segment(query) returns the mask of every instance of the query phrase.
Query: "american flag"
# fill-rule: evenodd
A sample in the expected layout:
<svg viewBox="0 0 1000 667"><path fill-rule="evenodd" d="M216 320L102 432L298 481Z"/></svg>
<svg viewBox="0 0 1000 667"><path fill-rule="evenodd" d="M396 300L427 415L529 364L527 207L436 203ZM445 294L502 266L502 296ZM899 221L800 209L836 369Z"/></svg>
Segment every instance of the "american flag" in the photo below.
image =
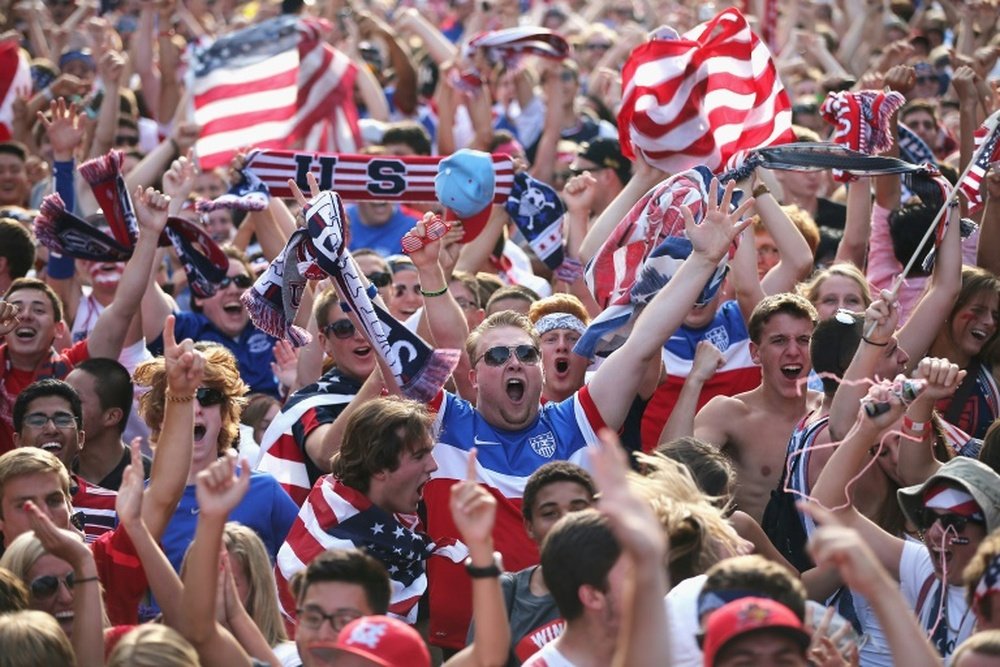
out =
<svg viewBox="0 0 1000 667"><path fill-rule="evenodd" d="M982 206L984 202L981 192L981 187L991 163L1000 159L1000 112L997 112L986 120L977 130L974 135L975 147L974 157L965 176L958 185L958 189L966 198L968 202L968 211L970 215L976 213Z"/></svg>
<svg viewBox="0 0 1000 667"><path fill-rule="evenodd" d="M316 482L277 555L275 571L281 605L287 618L294 618L295 602L287 583L295 573L303 569L323 551L333 548L343 549L362 548L386 567L391 580L390 613L412 624L416 622L417 604L428 587L424 562L432 555L442 555L457 563L468 555L467 549L459 543L451 543L446 546L436 544L419 531L419 519L414 515L391 515L376 506L362 493L327 475Z"/></svg>
<svg viewBox="0 0 1000 667"><path fill-rule="evenodd" d="M12 139L13 104L19 94L29 94L32 89L32 82L29 59L19 45L18 39L15 37L0 41L0 142Z"/></svg>
<svg viewBox="0 0 1000 667"><path fill-rule="evenodd" d="M287 148L304 145L315 150L354 151L360 144L357 111L353 101L353 86L357 70L348 57L322 41L324 22L282 16L223 37L210 44L193 47L190 88L193 92L195 122L203 128L196 148L202 168L209 169L227 164L236 151L248 147Z"/></svg>
<svg viewBox="0 0 1000 667"><path fill-rule="evenodd" d="M254 470L270 473L301 508L312 488L305 460L306 455L292 433L293 426L301 421L308 411L326 407L340 406L345 407L356 395L358 385L345 382L335 371L323 376L319 381L301 389L293 394L265 432L262 438L259 457Z"/></svg>
<svg viewBox="0 0 1000 667"><path fill-rule="evenodd" d="M716 172L738 152L793 141L790 104L766 44L751 31L745 18L736 8L730 8L681 36L662 32L633 51L623 69L623 103L618 117L619 137L623 153L631 158L639 148L650 163L669 173L678 173L701 163Z"/></svg>

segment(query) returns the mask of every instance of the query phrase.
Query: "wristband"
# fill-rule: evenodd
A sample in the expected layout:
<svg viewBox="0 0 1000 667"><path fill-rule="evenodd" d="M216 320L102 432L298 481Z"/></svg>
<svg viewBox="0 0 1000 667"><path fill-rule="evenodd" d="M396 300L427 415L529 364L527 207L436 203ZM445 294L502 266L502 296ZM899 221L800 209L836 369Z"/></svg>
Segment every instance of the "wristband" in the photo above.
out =
<svg viewBox="0 0 1000 667"><path fill-rule="evenodd" d="M930 423L929 421L918 422L914 422L908 415L904 415L903 424L904 429L908 430L916 434L921 434L926 431Z"/></svg>
<svg viewBox="0 0 1000 667"><path fill-rule="evenodd" d="M863 335L861 338L863 342L873 346L880 347L885 347L889 345L888 341L879 343L874 341Z"/></svg>
<svg viewBox="0 0 1000 667"><path fill-rule="evenodd" d="M193 393L189 395L179 395L173 394L167 391L165 395L166 401L173 403L185 403L192 402L197 394Z"/></svg>
<svg viewBox="0 0 1000 667"><path fill-rule="evenodd" d="M441 296L445 294L448 290L447 285L438 290L430 291L426 291L422 288L418 291L425 297L432 297Z"/></svg>
<svg viewBox="0 0 1000 667"><path fill-rule="evenodd" d="M765 194L769 194L770 191L766 184L761 183L754 188L751 195L755 198L759 197Z"/></svg>
<svg viewBox="0 0 1000 667"><path fill-rule="evenodd" d="M503 568L502 555L498 552L494 552L493 557L493 563L485 567L477 567L473 565L471 556L466 559L465 564L466 570L470 577L474 579L493 578L499 577L504 572Z"/></svg>

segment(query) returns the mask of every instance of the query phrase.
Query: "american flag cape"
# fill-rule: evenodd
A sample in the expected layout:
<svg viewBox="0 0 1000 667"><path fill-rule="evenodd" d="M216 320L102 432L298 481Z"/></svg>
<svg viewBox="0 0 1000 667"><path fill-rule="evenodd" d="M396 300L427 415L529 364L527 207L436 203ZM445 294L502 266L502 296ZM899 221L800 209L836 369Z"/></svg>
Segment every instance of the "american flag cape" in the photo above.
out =
<svg viewBox="0 0 1000 667"><path fill-rule="evenodd" d="M977 129L974 136L975 144L975 151L973 159L964 177L958 184L958 188L962 195L966 197L968 204L968 211L970 215L975 213L982 207L984 202L981 192L981 187L991 163L1000 159L1000 112L995 112Z"/></svg>
<svg viewBox="0 0 1000 667"><path fill-rule="evenodd" d="M271 474L301 508L309 493L311 488L306 462L306 453L293 436L292 429L309 410L322 407L345 406L354 398L359 386L344 380L336 370L326 374L317 382L300 389L291 396L265 432L262 438L259 456L254 470Z"/></svg>
<svg viewBox="0 0 1000 667"><path fill-rule="evenodd" d="M659 29L652 39L634 50L623 68L623 102L618 118L619 138L624 156L633 158L639 148L650 163L669 173L676 173L700 164L716 172L738 152L793 141L790 104L766 44L751 31L745 17L736 9L730 8L679 37L669 29Z"/></svg>
<svg viewBox="0 0 1000 667"><path fill-rule="evenodd" d="M353 99L353 85L358 70L348 57L323 41L325 22L282 16L225 36L210 44L192 47L189 89L193 91L194 119L202 128L196 148L201 168L210 169L227 164L236 151L249 147L290 148L301 145L316 150L354 151L361 145L357 111Z"/></svg>
<svg viewBox="0 0 1000 667"><path fill-rule="evenodd" d="M611 234L588 265L585 274L586 282L595 299L605 309L590 324L587 330L574 347L576 353L586 357L607 356L624 343L641 308L664 287L691 252L692 247L686 236L681 206L689 206L696 223L701 221L712 175L706 167L698 167L668 178L650 190L638 201ZM699 299L699 303L709 301L718 289L727 271L728 261L724 258Z"/></svg>
<svg viewBox="0 0 1000 667"><path fill-rule="evenodd" d="M20 47L17 39L13 38L0 42L0 141L10 140L12 136L13 105L19 93L29 94L32 89L32 81L29 61L25 53Z"/></svg>
<svg viewBox="0 0 1000 667"><path fill-rule="evenodd" d="M433 555L443 556L457 563L467 557L468 549L459 542L436 544L419 531L420 525L416 515L391 515L376 506L362 493L328 475L318 480L308 497L277 555L275 573L283 613L290 619L294 618L296 604L287 583L295 573L305 568L314 558L327 549L343 549L360 548L381 562L386 568L391 580L390 613L412 624L416 622L417 604L428 587L424 561Z"/></svg>

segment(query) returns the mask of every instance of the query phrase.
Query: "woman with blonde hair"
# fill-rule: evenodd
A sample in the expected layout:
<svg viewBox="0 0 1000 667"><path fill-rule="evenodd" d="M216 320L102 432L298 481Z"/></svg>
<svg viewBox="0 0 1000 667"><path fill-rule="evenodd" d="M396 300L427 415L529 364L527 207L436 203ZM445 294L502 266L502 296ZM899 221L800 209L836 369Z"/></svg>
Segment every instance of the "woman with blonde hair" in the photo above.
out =
<svg viewBox="0 0 1000 667"><path fill-rule="evenodd" d="M295 643L288 640L280 613L273 570L263 543L257 534L249 528L236 522L227 522L223 535L225 548L229 555L231 568L239 600L283 665L300 665Z"/></svg>
<svg viewBox="0 0 1000 667"><path fill-rule="evenodd" d="M798 285L798 293L809 300L816 309L821 321L834 316L841 309L857 313L865 311L872 302L869 285L863 273L853 264L841 262L817 272L808 280Z"/></svg>
<svg viewBox="0 0 1000 667"><path fill-rule="evenodd" d="M22 611L0 615L0 667L37 667L41 665L50 665L62 667L74 667L78 664L72 647L66 635L52 616L44 612L32 610Z"/></svg>
<svg viewBox="0 0 1000 667"><path fill-rule="evenodd" d="M107 667L200 667L198 655L194 648L176 631L166 625L158 624L145 624L135 628L122 637L108 658Z"/></svg>

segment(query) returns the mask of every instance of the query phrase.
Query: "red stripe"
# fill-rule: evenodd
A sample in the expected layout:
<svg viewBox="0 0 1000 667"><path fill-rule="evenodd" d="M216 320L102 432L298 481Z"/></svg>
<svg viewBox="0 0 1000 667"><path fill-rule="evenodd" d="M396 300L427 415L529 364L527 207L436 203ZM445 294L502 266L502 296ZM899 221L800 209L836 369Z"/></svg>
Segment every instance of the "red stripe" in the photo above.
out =
<svg viewBox="0 0 1000 667"><path fill-rule="evenodd" d="M200 109L211 103L254 93L265 93L269 91L281 89L296 85L297 68L293 68L272 76L243 83L231 84L222 84L214 86L202 93L194 96L195 109Z"/></svg>

